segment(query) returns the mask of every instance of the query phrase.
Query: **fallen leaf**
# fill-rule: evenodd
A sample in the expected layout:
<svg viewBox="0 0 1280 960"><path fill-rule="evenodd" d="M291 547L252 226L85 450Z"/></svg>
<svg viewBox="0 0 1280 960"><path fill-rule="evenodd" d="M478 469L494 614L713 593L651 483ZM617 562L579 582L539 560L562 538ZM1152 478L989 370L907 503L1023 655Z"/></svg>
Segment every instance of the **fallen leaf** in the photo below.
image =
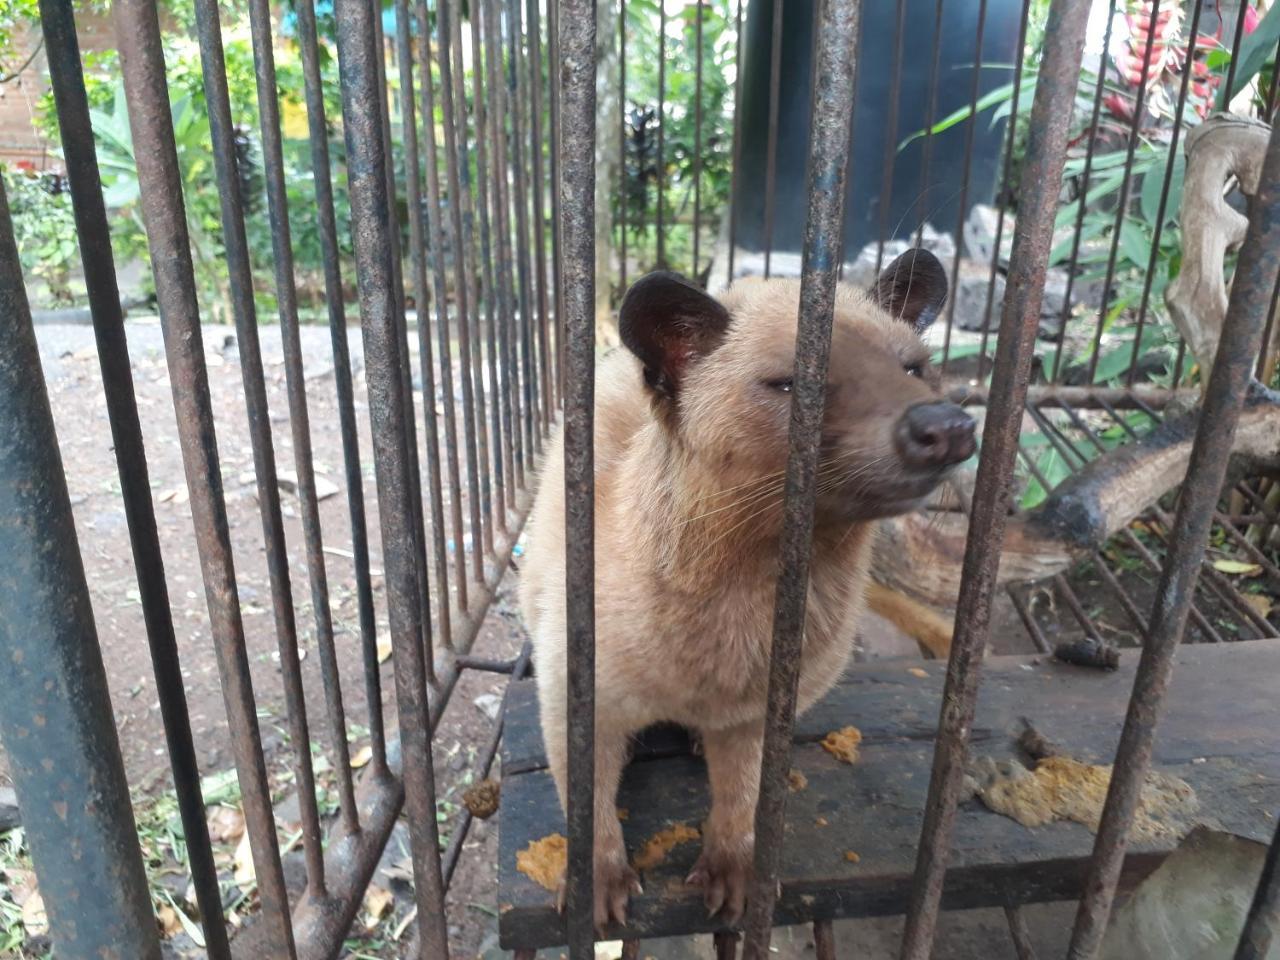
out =
<svg viewBox="0 0 1280 960"><path fill-rule="evenodd" d="M233 878L238 887L244 890L250 887L254 883L256 876L249 836L246 831L238 843L233 860L234 867Z"/></svg>
<svg viewBox="0 0 1280 960"><path fill-rule="evenodd" d="M372 931L378 927L382 920L390 910L395 898L390 891L371 883L365 894L364 901L365 916L364 921L366 930Z"/></svg>
<svg viewBox="0 0 1280 960"><path fill-rule="evenodd" d="M928 677L928 673L924 669L917 667L911 667L907 672L913 676L924 679Z"/></svg>
<svg viewBox="0 0 1280 960"><path fill-rule="evenodd" d="M245 819L243 813L238 809L225 806L219 806L208 816L208 826L211 840L215 843L227 843L237 841L242 837L245 831Z"/></svg>
<svg viewBox="0 0 1280 960"><path fill-rule="evenodd" d="M1271 598L1263 594L1244 594L1244 600L1260 617L1265 618L1269 617L1273 609L1274 604Z"/></svg>
<svg viewBox="0 0 1280 960"><path fill-rule="evenodd" d="M373 752L370 745L366 745L357 750L350 760L350 766L354 769L358 769L368 764L372 758Z"/></svg>
<svg viewBox="0 0 1280 960"><path fill-rule="evenodd" d="M1213 562L1213 567L1220 572L1235 575L1241 575L1251 577L1260 575L1262 571L1261 565L1232 560L1222 559Z"/></svg>
<svg viewBox="0 0 1280 960"><path fill-rule="evenodd" d="M22 920L25 931L28 937L42 935L48 931L48 921L42 896L38 890L32 892L22 905Z"/></svg>
<svg viewBox="0 0 1280 960"><path fill-rule="evenodd" d="M156 913L157 920L163 935L166 939L171 938L183 931L183 927L174 908L166 904L159 907Z"/></svg>

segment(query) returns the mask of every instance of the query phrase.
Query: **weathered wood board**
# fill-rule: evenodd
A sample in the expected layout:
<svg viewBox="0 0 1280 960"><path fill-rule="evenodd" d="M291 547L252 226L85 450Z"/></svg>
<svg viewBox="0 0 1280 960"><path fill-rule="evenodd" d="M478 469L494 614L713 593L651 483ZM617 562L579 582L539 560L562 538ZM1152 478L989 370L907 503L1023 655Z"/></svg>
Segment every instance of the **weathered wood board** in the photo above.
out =
<svg viewBox="0 0 1280 960"><path fill-rule="evenodd" d="M788 801L779 922L904 913L927 790L944 665L930 661L855 665L826 698L798 721L793 765L809 782ZM1198 794L1198 821L1267 843L1280 809L1280 640L1182 647L1154 751L1156 768L1184 779ZM1109 763L1121 729L1138 655L1127 650L1120 670L1110 673L1064 665L1043 657L1002 657L986 660L973 738L974 754L1013 758L1023 716L1072 757ZM972 800L961 806L943 903L950 909L1075 898L1080 889L1094 837L1086 827L1065 821L1030 830ZM563 925L550 894L516 870L516 851L565 827L543 753L532 681L514 690L503 748L499 905L503 947L542 947L563 944ZM687 739L673 730L644 737L625 775L617 805L629 812L623 828L632 855L649 837L676 822L698 827L709 804L703 763L687 753ZM682 884L698 853L697 842L675 846L665 861L644 875L645 894L632 900L629 927L610 936L648 937L717 930L705 914L698 891ZM827 731L855 725L864 735L861 758L852 767L835 760L816 743ZM1132 846L1125 868L1130 881L1147 874L1176 845L1173 839Z"/></svg>

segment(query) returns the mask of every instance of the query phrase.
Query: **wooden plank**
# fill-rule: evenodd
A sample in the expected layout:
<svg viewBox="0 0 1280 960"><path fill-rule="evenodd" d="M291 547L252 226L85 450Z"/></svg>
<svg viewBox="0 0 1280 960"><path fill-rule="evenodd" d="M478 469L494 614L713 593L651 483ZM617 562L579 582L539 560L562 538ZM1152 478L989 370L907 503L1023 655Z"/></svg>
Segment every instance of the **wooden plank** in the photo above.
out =
<svg viewBox="0 0 1280 960"><path fill-rule="evenodd" d="M851 723L864 731L863 756L853 767L838 762L811 741L798 744L793 765L808 778L808 787L789 798L779 924L802 923L818 919L902 913L905 909L929 775L942 664L860 664L803 720L803 738ZM1199 797L1201 822L1266 842L1280 804L1280 640L1182 648L1155 750L1157 768L1187 780ZM1004 657L987 660L978 710L976 753L1002 758L1015 755L1014 741L1024 716L1073 756L1106 763L1115 749L1137 658L1128 654L1120 670L1110 674L1072 667L1043 658ZM947 908L1005 905L1077 897L1094 838L1086 827L1066 821L1031 830L972 801L961 806L944 902ZM552 895L515 870L515 857L530 841L564 829L552 781L537 765L528 732L537 728L535 701L522 691L518 716L510 726L513 760L527 765L523 774L504 766L500 853L500 931L503 947L547 947L563 943L562 921L553 908ZM623 827L632 854L655 832L676 822L698 825L708 808L702 761L678 754L671 739L627 768L618 803L630 813ZM665 862L644 876L646 893L633 899L630 925L610 937L651 937L713 930L697 893L682 883L699 850L695 842L675 847ZM1146 874L1173 848L1172 840L1135 846L1125 866L1130 880ZM845 859L846 850L860 855L857 864Z"/></svg>

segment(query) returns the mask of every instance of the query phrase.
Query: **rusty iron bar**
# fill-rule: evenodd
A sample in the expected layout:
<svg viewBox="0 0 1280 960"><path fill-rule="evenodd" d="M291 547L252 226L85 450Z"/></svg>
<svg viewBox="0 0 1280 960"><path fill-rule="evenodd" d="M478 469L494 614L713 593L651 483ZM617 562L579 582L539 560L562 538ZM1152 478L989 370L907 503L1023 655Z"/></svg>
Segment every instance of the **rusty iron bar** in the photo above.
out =
<svg viewBox="0 0 1280 960"><path fill-rule="evenodd" d="M262 907L261 927L266 955L292 958L295 951L258 722L236 583L199 319L199 312L168 93L157 7L152 0L117 0L113 14L141 192L141 208L148 241L195 534L230 733Z"/></svg>
<svg viewBox="0 0 1280 960"><path fill-rule="evenodd" d="M728 248L726 260L726 284L731 284L734 277L733 270L735 253L737 221L736 214L738 191L738 171L741 161L741 106L743 83L741 67L742 61L742 16L744 0L737 0L735 18L735 63L737 71L734 84L734 106L732 140L731 178L728 211Z"/></svg>
<svg viewBox="0 0 1280 960"><path fill-rule="evenodd" d="M738 943L742 937L737 933L732 931L718 931L713 936L713 943L716 960L736 960Z"/></svg>
<svg viewBox="0 0 1280 960"><path fill-rule="evenodd" d="M969 105L969 118L965 125L965 142L958 205L959 212L954 235L955 252L952 265L950 290L958 290L959 269L964 245L964 227L968 211L968 198L970 186L975 135L978 122L978 104L981 88L983 47L988 7L987 0L979 0L978 21L974 46L974 65L972 76ZM945 377L948 368L955 310L958 296L952 295L948 299L942 358L940 368Z"/></svg>
<svg viewBox="0 0 1280 960"><path fill-rule="evenodd" d="M1000 189L1000 203L994 237L986 297L982 317L982 332L979 351L979 372L986 361L990 330L990 320L994 302L995 284L999 266L1011 172L1013 168L1013 154L1017 130L1017 122L1022 90L1021 85L1024 63L1026 39L1030 10L1030 0L1023 0L1019 23L1019 29L1014 66L1012 95L1006 134L1006 141Z"/></svg>
<svg viewBox="0 0 1280 960"><path fill-rule="evenodd" d="M492 486L493 502L485 533L485 549L491 557L494 552L494 523L507 530L507 477L502 452L503 440L497 346L497 330L500 307L494 261L497 245L492 233L497 217L490 196L489 117L494 105L486 98L495 96L491 87L486 95L485 55L482 39L489 20L481 0L470 7L473 97L476 133L476 182L480 223L482 274L482 296L486 311L485 342L489 383L489 429L492 439ZM479 332L475 331L477 358L483 359L479 345ZM488 448L489 435L481 434L482 445Z"/></svg>
<svg viewBox="0 0 1280 960"><path fill-rule="evenodd" d="M930 954L976 700L981 657L990 627L991 608L1011 494L1011 482L1018 445L1060 185L1089 9L1089 0L1056 0L1050 10L1038 84L1032 108L1022 195L993 374L965 555L954 637L949 658L930 785L901 953L903 960L924 960Z"/></svg>
<svg viewBox="0 0 1280 960"><path fill-rule="evenodd" d="M435 578L438 601L435 605L443 647L448 651L454 644L452 612L449 601L448 572L449 568L443 504L443 475L440 460L439 425L435 410L436 376L429 303L434 299L438 323L447 326L447 298L441 269L438 273L433 296L427 285L426 246L424 233L420 159L417 120L413 49L410 34L410 12L407 0L395 0L397 58L400 77L400 104L407 204L408 208L410 265L417 316L418 349L422 376L423 409L430 502L432 547L435 558ZM429 58L424 58L425 68L424 85L430 85ZM428 682L436 680L433 662L428 659ZM419 13L420 36L424 44L429 35L421 30L423 14ZM433 267L440 256L433 250ZM429 127L423 136L433 136ZM465 585L465 572L460 578Z"/></svg>
<svg viewBox="0 0 1280 960"><path fill-rule="evenodd" d="M1132 387L1135 381L1143 332L1160 251L1160 244L1166 217L1173 176L1179 154L1178 149L1183 123L1182 119L1187 99L1204 0L1195 0L1187 32L1188 40L1184 58L1184 66L1174 113L1174 118L1158 208L1153 230L1150 256L1145 274L1132 353L1126 380L1127 386Z"/></svg>
<svg viewBox="0 0 1280 960"><path fill-rule="evenodd" d="M829 920L818 920L813 923L813 931L814 947L816 960L836 960L836 954L833 929L833 922Z"/></svg>
<svg viewBox="0 0 1280 960"><path fill-rule="evenodd" d="M657 139L655 229L656 253L654 269L665 269L665 235L664 230L665 208L665 175L666 53L666 28L667 20L665 0L658 0L659 16L658 41L658 101L656 110L657 126Z"/></svg>
<svg viewBox="0 0 1280 960"><path fill-rule="evenodd" d="M1233 960L1264 960L1271 951L1280 923L1280 825L1271 843L1251 906Z"/></svg>
<svg viewBox="0 0 1280 960"><path fill-rule="evenodd" d="M362 472L341 272L341 257L338 244L327 127L319 60L317 32L313 0L299 0L296 9L298 18L297 33L302 64L313 177L316 195L316 214L324 273L325 295L334 361L334 375L345 471L363 669L372 754L371 769L386 773L386 742L382 706L382 686L378 661L376 615L373 602ZM447 636L447 618L441 627Z"/></svg>
<svg viewBox="0 0 1280 960"><path fill-rule="evenodd" d="M462 0L448 0L438 5L442 10L450 1L448 46L440 44L442 57L447 50L451 76L449 87L450 97L444 100L446 109L451 101L455 123L445 122L447 142L451 129L455 135L459 191L454 192L452 175L450 179L450 205L455 210L455 196L460 203L463 229L460 259L467 264L466 277L469 311L459 310L459 358L463 374L464 397L470 383L472 425L468 440L469 467L473 447L479 474L479 503L471 507L471 558L475 582L482 583L484 575L484 550L492 551L492 495L482 349L480 340L481 298L488 300L483 267L475 265L477 250L475 201L472 196L472 180L468 128L468 104L465 88L464 52L461 29ZM477 178L483 183L485 172L477 166ZM483 96L477 87L477 104ZM477 114L478 131L482 114ZM442 91L446 87L442 72ZM478 65L472 76L478 76ZM469 478L471 488L476 483Z"/></svg>
<svg viewBox="0 0 1280 960"><path fill-rule="evenodd" d="M468 655L459 655L454 658L458 668L505 674L510 674L519 660L494 660Z"/></svg>
<svg viewBox="0 0 1280 960"><path fill-rule="evenodd" d="M532 163L532 191L536 284L538 303L535 350L539 361L536 375L541 391L537 396L543 433L549 429L552 400L548 334L550 303L546 245L547 223L544 207L546 184L543 173L542 102L542 59L540 10L538 0L527 0L527 33L529 41L529 69L531 100L530 146ZM535 438L540 447L542 433Z"/></svg>
<svg viewBox="0 0 1280 960"><path fill-rule="evenodd" d="M429 242L423 241L430 251L436 319L435 325L439 352L440 390L443 410L446 465L443 469L437 464L438 477L446 468L450 487L450 521L454 545L454 592L459 609L465 612L471 609L463 530L461 469L457 438L457 423L444 251L449 247L440 194L439 149L435 134L435 96L431 75L430 30L425 0L414 0L419 42L419 59L423 76L422 89L423 138L426 156L425 173L427 188L426 219ZM419 314L419 348L425 363L432 355L429 332L421 308ZM425 392L429 381L424 372L424 414L428 421L428 438L439 431L434 422L434 395L428 400ZM439 562L448 552L441 543L444 537L443 505L441 501L436 543L438 583L440 578ZM438 486L432 492L433 524L437 516L435 499ZM450 634L449 645L454 646L454 638ZM416 176L408 180L412 186Z"/></svg>
<svg viewBox="0 0 1280 960"><path fill-rule="evenodd" d="M548 406L547 415L553 418L554 410L562 403L564 384L564 349L563 252L560 226L562 195L562 180L560 172L561 121L560 112L561 96L559 72L554 67L559 61L558 42L559 3L548 2L547 7L550 140L548 146L551 189L551 228L553 279L552 283L555 341L553 356L555 373L550 382L554 403ZM546 423L549 430L549 418Z"/></svg>
<svg viewBox="0 0 1280 960"><path fill-rule="evenodd" d="M705 10L705 0L695 0L696 21L695 26L695 76L694 133L695 143L693 159L694 167L694 199L692 253L692 276L696 281L700 274L701 187L702 167L703 87L703 21Z"/></svg>
<svg viewBox="0 0 1280 960"><path fill-rule="evenodd" d="M1132 178L1132 169L1144 114L1148 77L1156 44L1152 40L1156 35L1160 10L1160 0L1152 0L1147 28L1148 41L1145 45L1142 61L1141 81L1137 85L1132 123L1129 132L1126 156L1117 199L1116 214L1102 289L1096 327L1094 332L1086 382L1095 382L1110 294L1113 285L1120 242L1127 214ZM1185 65L1185 73L1191 73L1191 62ZM1135 352L1140 344L1135 340Z"/></svg>
<svg viewBox="0 0 1280 960"><path fill-rule="evenodd" d="M461 50L456 54L460 64L456 77L453 68L453 25L459 0L436 0L436 47L440 80L439 94L444 135L444 149L455 274L454 294L456 298L464 450L467 466L467 495L471 541L472 576L477 583L483 580L483 560L480 547L482 533L480 468L476 426L478 397L475 392L471 347L472 314L478 298L474 265L471 223L470 168L465 137L461 129L466 122L465 98L462 92ZM455 539L455 550L464 564L467 552L464 539ZM455 491L455 500L460 499L461 491Z"/></svg>
<svg viewBox="0 0 1280 960"><path fill-rule="evenodd" d="M1105 408L1111 406L1120 409L1129 408L1155 410L1184 401L1198 398L1199 394L1197 390L1183 390L1179 391L1137 387L1132 389L1089 386L1065 386L1053 384L1031 385L1027 391L1027 403L1037 406L1071 406L1083 408ZM988 404L991 391L986 385L951 381L943 387L949 399L964 405L983 406Z"/></svg>
<svg viewBox="0 0 1280 960"><path fill-rule="evenodd" d="M1105 91L1106 69L1099 69L1094 94L1090 120L1088 128L1089 134L1078 193L1079 202L1072 234L1072 246L1066 270L1067 280L1055 352L1049 379L1051 383L1058 383L1064 349L1067 324L1071 315L1071 295L1077 271L1078 261L1083 235L1083 228L1093 161L1098 139L1094 134L1098 128ZM1110 48L1112 29L1116 16L1116 0L1109 0L1107 15L1101 49L1105 54Z"/></svg>
<svg viewBox="0 0 1280 960"><path fill-rule="evenodd" d="M398 199L393 151L389 147L385 152L385 171L390 214L395 228L391 231L392 273L398 332L396 341L408 441L407 450L412 495L415 572L418 588L415 601L420 607L418 619L421 629L421 643L429 652L432 645L424 513L415 422L416 418L408 336L401 238L398 222ZM373 18L375 44L379 54L374 65L378 76L376 105L380 115L383 143L392 144L389 88L386 71L386 46L383 31L382 7L380 0L370 0L376 7ZM425 659L429 683L435 679L432 675L434 660L429 654Z"/></svg>
<svg viewBox="0 0 1280 960"><path fill-rule="evenodd" d="M0 587L0 728L57 955L74 960L126 955L144 960L159 960L161 953L92 608L66 482L4 187L0 182L0 464L0 542L6 561ZM65 41L54 56L65 58ZM64 21L72 20L69 2Z"/></svg>
<svg viewBox="0 0 1280 960"><path fill-rule="evenodd" d="M325 896L322 832L317 801L305 695L302 681L294 603L260 346L240 179L236 157L217 0L195 0L195 16L220 206L231 303L235 322L272 601L279 660L294 755L293 764L298 787L302 840L308 877L316 896Z"/></svg>
<svg viewBox="0 0 1280 960"><path fill-rule="evenodd" d="M250 0L249 9L269 218L271 229L277 298L286 380L286 390L297 475L303 534L323 686L328 713L341 815L347 830L358 830L345 716L331 610L316 487L300 333L285 179L277 84L271 33L271 13L267 0ZM309 741L297 747L310 752Z"/></svg>
<svg viewBox="0 0 1280 960"><path fill-rule="evenodd" d="M778 884L791 748L805 619L817 475L845 199L852 116L851 111L861 5L857 0L825 0L816 8L816 54L813 67L806 220L783 510L784 520L776 594L758 803L755 815L754 875L749 885L744 925L744 957L748 960L766 960Z"/></svg>
<svg viewBox="0 0 1280 960"><path fill-rule="evenodd" d="M517 268L519 296L519 333L518 344L521 363L520 394L523 434L518 443L524 455L525 471L532 472L540 443L533 426L535 397L532 349L532 247L528 192L529 174L524 159L526 146L523 122L528 109L528 99L522 79L523 61L523 28L519 0L507 0L507 23L509 112L512 120L511 145L512 179L516 212L516 249L519 253Z"/></svg>
<svg viewBox="0 0 1280 960"><path fill-rule="evenodd" d="M171 768L208 955L213 960L230 960L218 881L206 821L199 774L150 487L149 473L133 387L131 368L100 177L72 7L69 0L41 0L40 15L52 90L55 102L104 391L141 604ZM19 318L19 311L6 309L5 316Z"/></svg>
<svg viewBox="0 0 1280 960"><path fill-rule="evenodd" d="M418 571L415 559L413 492L407 448L407 425L398 358L402 350L393 265L391 204L385 176L387 143L377 107L380 55L373 10L368 0L339 0L335 10L349 186L379 505L401 742L406 809L409 816L416 903L424 932L420 957L446 958L448 950L435 806L435 787L421 635Z"/></svg>
<svg viewBox="0 0 1280 960"><path fill-rule="evenodd" d="M508 109L506 84L501 80L503 56L502 23L497 0L483 0L485 7L483 24L488 49L485 61L492 104L489 113L490 135L493 142L493 159L492 170L498 257L497 274L500 307L497 343L503 378L500 392L502 451L505 475L509 481L507 505L514 512L519 489L524 482L522 457L517 453L521 439L518 418L517 369L512 337L516 316L509 179L506 127ZM509 530L505 517L502 532Z"/></svg>
<svg viewBox="0 0 1280 960"><path fill-rule="evenodd" d="M769 85L769 104L766 151L766 178L762 234L764 250L764 278L770 278L774 226L781 73L783 18L783 0L772 0L771 43ZM659 237L661 237L661 221L659 221ZM658 133L661 139L661 123ZM661 151L658 159L661 166Z"/></svg>
<svg viewBox="0 0 1280 960"><path fill-rule="evenodd" d="M906 0L897 0L890 73L890 89L885 114L884 142L880 189L877 202L878 209L877 246L874 276L879 277L881 273L891 204L893 183L898 149L897 137L906 19Z"/></svg>
<svg viewBox="0 0 1280 960"><path fill-rule="evenodd" d="M1246 403L1270 297L1280 266L1280 131L1272 131L1252 215L1238 262L1217 357L1210 377L1174 524L1169 531L1169 546L1151 618L1150 637L1139 661L1132 694L1116 754L1113 773L1068 954L1070 960L1088 960L1095 956L1109 915L1126 849L1126 838L1150 759L1155 728L1173 667L1173 657L1184 630L1215 509L1222 488L1241 407Z"/></svg>
<svg viewBox="0 0 1280 960"><path fill-rule="evenodd" d="M565 268L566 392L564 399L564 445L567 609L568 789L566 816L569 848L566 879L567 939L571 960L585 960L593 956L593 892L595 672L594 388L595 340L594 317L595 256L594 224L596 120L596 0L562 0L557 71L561 74L563 143L562 171L564 196L561 205Z"/></svg>
<svg viewBox="0 0 1280 960"><path fill-rule="evenodd" d="M943 30L944 0L936 0L933 36L931 48L931 62L927 88L929 95L926 107L922 153L920 185L916 205L923 205L927 199L929 177L933 148L933 132L934 120L937 109L938 78L940 67L941 37ZM914 245L919 247L922 243L927 207L920 206Z"/></svg>
<svg viewBox="0 0 1280 960"><path fill-rule="evenodd" d="M618 42L619 56L619 99L618 188L619 262L620 287L624 292L627 288L627 206L628 202L627 175L627 134L628 130L626 88L626 40L627 0L619 0ZM732 277L732 242L731 238L729 256L729 277ZM733 204L731 199L729 215L731 226L733 222ZM735 171L731 171L731 182L736 183ZM730 198L735 195L731 185ZM732 239L732 225L729 233Z"/></svg>
<svg viewBox="0 0 1280 960"><path fill-rule="evenodd" d="M1020 907L1016 906L1006 906L1004 910L1012 943L1018 960L1036 960L1036 953L1033 947L1029 928Z"/></svg>

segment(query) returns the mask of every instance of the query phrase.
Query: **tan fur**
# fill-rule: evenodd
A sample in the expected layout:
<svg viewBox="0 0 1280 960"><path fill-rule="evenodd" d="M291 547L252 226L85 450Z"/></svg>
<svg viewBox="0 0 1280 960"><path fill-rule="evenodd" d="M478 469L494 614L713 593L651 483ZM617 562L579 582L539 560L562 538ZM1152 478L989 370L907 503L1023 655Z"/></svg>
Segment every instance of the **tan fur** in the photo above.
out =
<svg viewBox="0 0 1280 960"><path fill-rule="evenodd" d="M712 806L694 879L705 886L708 908L740 913L751 856L781 522L782 476L786 463L789 397L762 384L792 373L798 300L797 281L739 282L720 298L734 319L723 344L693 366L672 409L646 391L639 362L627 351L613 352L598 366L595 423L596 493L596 922L620 919L635 878L628 868L615 808L616 791L630 736L655 721L676 722L701 732L711 785ZM827 692L851 654L866 583L875 519L912 508L934 483L904 483L894 453L893 428L908 405L936 397L937 378L909 376L903 366L927 364L928 352L908 325L887 315L862 292L842 287L837 297L800 692L801 711ZM534 648L544 737L553 774L564 800L566 738L563 447L558 437L548 449L522 567L521 603Z"/></svg>

